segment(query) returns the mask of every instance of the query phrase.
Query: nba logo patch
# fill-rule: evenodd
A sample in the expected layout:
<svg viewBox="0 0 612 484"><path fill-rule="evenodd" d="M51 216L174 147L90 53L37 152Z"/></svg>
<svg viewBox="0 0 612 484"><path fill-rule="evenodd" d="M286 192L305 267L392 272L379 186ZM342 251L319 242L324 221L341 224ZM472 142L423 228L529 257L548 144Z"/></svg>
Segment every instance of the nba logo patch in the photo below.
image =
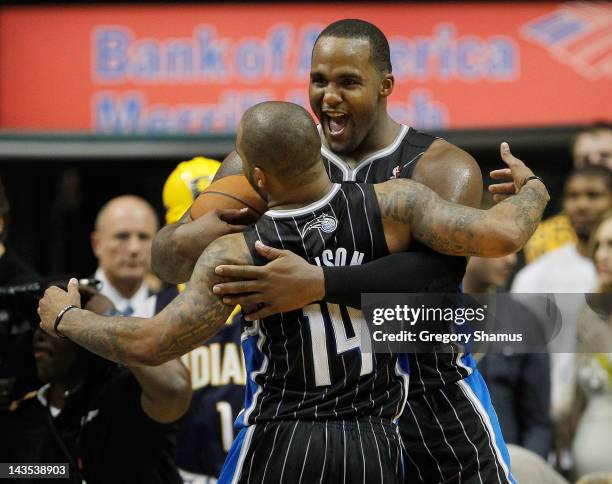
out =
<svg viewBox="0 0 612 484"><path fill-rule="evenodd" d="M310 230L317 229L325 233L333 233L336 229L338 224L336 218L328 214L322 214L307 223L302 230L301 234L302 238L307 234Z"/></svg>
<svg viewBox="0 0 612 484"><path fill-rule="evenodd" d="M399 165L393 168L392 175L389 179L396 179L400 177L400 173L401 169Z"/></svg>

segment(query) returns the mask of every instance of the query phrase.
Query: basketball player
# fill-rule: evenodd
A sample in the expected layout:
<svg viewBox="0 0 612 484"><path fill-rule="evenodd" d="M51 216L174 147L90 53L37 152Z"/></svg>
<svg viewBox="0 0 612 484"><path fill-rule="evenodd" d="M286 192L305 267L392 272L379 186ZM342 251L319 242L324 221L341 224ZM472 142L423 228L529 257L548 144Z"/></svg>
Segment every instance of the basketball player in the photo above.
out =
<svg viewBox="0 0 612 484"><path fill-rule="evenodd" d="M213 269L221 263L247 264L265 262L253 248L257 241L290 249L311 262L330 257L338 264L366 262L407 248L413 237L446 254L498 256L517 250L534 231L549 198L545 187L522 162L505 152L504 157L519 193L487 211L447 203L426 187L409 180L394 180L378 185L330 182L320 156L320 137L310 116L303 108L289 103L267 102L247 110L238 129L237 148L250 184L267 200L270 210L243 234L230 234L211 243L200 257L185 291L151 320L120 317L101 317L78 308L79 302L75 279L66 293L58 288L49 288L39 305L40 322L45 331L69 338L108 359L131 364L155 365L188 351L219 331L231 310L211 290L220 279ZM401 414L408 377L395 356L361 353L360 312L322 303L263 319L242 331L248 378L245 410L237 420L243 426L229 454L219 482L314 482L402 482L400 438L391 422Z"/></svg>
<svg viewBox="0 0 612 484"><path fill-rule="evenodd" d="M190 408L178 424L177 436L176 463L186 484L214 484L217 480L235 435L234 420L243 406L246 377L240 349L241 321L237 310L216 335L181 357L190 372L193 395ZM163 203L166 209L166 223L175 223L189 209L195 198L209 186L221 162L199 156L179 164L168 177L163 188Z"/></svg>
<svg viewBox="0 0 612 484"><path fill-rule="evenodd" d="M387 98L392 93L394 82L387 39L379 29L367 22L347 19L333 23L321 32L313 48L309 91L311 108L321 123L319 129L323 141L322 156L332 181L354 180L369 183L381 183L393 178L410 178L427 186L448 201L474 207L479 206L482 187L481 171L471 156L452 144L395 122L387 113ZM445 353L409 355L411 376L408 403L400 424L407 455L414 468L407 477L418 482L482 480L485 475L497 475L495 482L507 480L508 459L486 387L470 354L459 356L452 348ZM414 244L410 252L392 255L362 266L322 267L309 264L289 252L262 248L259 252L277 260L263 267L221 267L224 276L239 277L241 281L218 285L214 290L229 304L260 308L246 317L252 320L301 307L319 299L359 307L361 292L455 292L465 271L465 260L440 256L418 250L418 244ZM166 254L167 268L175 277L187 279L196 258L187 264L179 254L173 253L173 243L178 240L181 247L190 247L191 254L200 254L209 231L201 221L200 236L188 239L181 234L197 233L195 221L160 233L154 242L160 253ZM232 154L224 162L217 177L241 171L240 158ZM490 187L497 195L514 187L506 184ZM236 293L248 293L243 297L231 296ZM419 274L414 279L405 274Z"/></svg>

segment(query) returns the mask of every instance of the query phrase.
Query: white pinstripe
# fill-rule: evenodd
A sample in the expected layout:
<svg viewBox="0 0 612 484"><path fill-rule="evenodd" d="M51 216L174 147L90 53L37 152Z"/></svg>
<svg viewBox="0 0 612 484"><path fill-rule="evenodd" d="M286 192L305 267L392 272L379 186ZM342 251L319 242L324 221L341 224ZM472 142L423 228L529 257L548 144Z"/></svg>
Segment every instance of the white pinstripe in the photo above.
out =
<svg viewBox="0 0 612 484"><path fill-rule="evenodd" d="M342 422L343 434L343 484L347 483L346 482L346 468L347 470L346 461L346 447L347 443L346 438L345 421L343 418Z"/></svg>
<svg viewBox="0 0 612 484"><path fill-rule="evenodd" d="M302 399L298 407L299 410L304 403L307 391L306 392L307 382L305 356L304 340L303 342L302 332L300 329L299 333L301 345L302 357L302 362L304 385L304 391ZM294 217L293 221L302 241L304 252L310 262L310 257L306 248L305 243L298 225ZM296 411L294 411L294 418L296 418Z"/></svg>
<svg viewBox="0 0 612 484"><path fill-rule="evenodd" d="M478 450L476 446L473 442L469 437L462 422L457 413L454 407L442 389L439 389L439 391L449 404L454 412L455 416L459 422L463 432L466 438L470 444L474 449L476 455L478 474L480 484L483 484L481 473L481 467Z"/></svg>
<svg viewBox="0 0 612 484"><path fill-rule="evenodd" d="M252 412L257 408L256 404L258 400L258 396L262 395L261 400L259 403L259 412L261 415L261 410L266 397L270 394L264 391L269 382L270 375L276 373L276 361L272 359L273 367L272 373L268 371L268 365L270 358L263 352L263 344L268 338L265 330L264 321L259 319L257 323L259 326L260 332L262 339L258 341L258 347L264 358L261 371L256 374L252 371L252 380L255 381L255 377L265 373L265 380L255 393L251 407L244 414L245 424L247 420ZM254 226L259 241L262 241L258 228L256 223Z"/></svg>
<svg viewBox="0 0 612 484"><path fill-rule="evenodd" d="M366 201L366 196L362 188L358 183L357 187L361 192L363 199L363 204L366 221L370 238L371 250L371 258L373 261L374 257L374 244L371 226L369 220Z"/></svg>
<svg viewBox="0 0 612 484"><path fill-rule="evenodd" d="M349 225L350 225L353 244L353 250L355 251L357 250L354 231L350 211L350 207L347 196L346 195L343 189L341 187L341 192L343 196L346 203L348 219L349 219Z"/></svg>
<svg viewBox="0 0 612 484"><path fill-rule="evenodd" d="M386 440L387 440L388 445L387 447L389 458L390 462L392 458L391 453L391 446L385 427L382 423L382 420L379 421L379 422Z"/></svg>
<svg viewBox="0 0 612 484"><path fill-rule="evenodd" d="M288 455L289 454L291 445L299 420L296 420L293 430L291 434L290 440L288 444L286 454L283 462L283 466L281 472L279 483L282 483L287 459Z"/></svg>
<svg viewBox="0 0 612 484"><path fill-rule="evenodd" d="M278 432L280 427L281 426L277 424L274 436L272 448L269 455L264 468L264 472L262 478L262 482L265 482L265 478L267 471L268 466L271 458L274 454L274 450Z"/></svg>
<svg viewBox="0 0 612 484"><path fill-rule="evenodd" d="M482 406L480 401L471 388L465 381L462 380L457 382L460 388L469 401L482 422L489 437L489 446L497 458L494 460L499 477L499 468L497 463L498 459L507 482L511 483L509 476L509 470L501 454L501 452L497 444L495 433L488 414Z"/></svg>
<svg viewBox="0 0 612 484"><path fill-rule="evenodd" d="M408 458L415 469L416 469L419 476L419 478L421 482L425 482L420 470L420 469L416 463L410 456L405 446L403 444L402 447L404 451L404 452Z"/></svg>
<svg viewBox="0 0 612 484"><path fill-rule="evenodd" d="M445 479L441 469L440 465L438 461L434 456L430 450L424 437L415 414L414 413L411 406L409 405L408 407L410 410L417 428L426 450L435 462L443 482Z"/></svg>
<svg viewBox="0 0 612 484"><path fill-rule="evenodd" d="M307 460L308 453L312 435L312 427L311 430L308 441L306 452L304 457L304 461L302 467L300 475L300 480L299 478L298 484L301 484L303 474L304 470Z"/></svg>
<svg viewBox="0 0 612 484"><path fill-rule="evenodd" d="M279 315L281 319L280 329L284 339L283 346L286 356L286 361L287 369L284 374L283 381L283 389L276 409L275 418L277 418L279 414L280 406L283 400L285 394L286 388L286 381L290 370L289 359L289 353L287 349L287 337L285 333L284 326L284 314L281 312ZM272 219L278 238L282 248L285 249L285 247L281 236L276 223L276 220Z"/></svg>
<svg viewBox="0 0 612 484"><path fill-rule="evenodd" d="M246 433L243 444L241 448L238 461L232 480L232 484L236 484L237 483L242 471L242 467L244 463L244 460L250 446L252 436L257 425L253 425L249 427Z"/></svg>
<svg viewBox="0 0 612 484"><path fill-rule="evenodd" d="M451 451L457 462L459 466L460 471L462 473L463 467L460 461L453 448L448 441L445 434L444 429L434 411L428 402L427 398L423 398L435 419L437 424L439 427L443 436L444 441ZM461 479L459 475L459 484L461 483Z"/></svg>
<svg viewBox="0 0 612 484"><path fill-rule="evenodd" d="M362 441L360 428L359 423L360 422L356 419L355 421L357 425L357 432L359 439L361 451L363 467L362 466L363 472L363 484L366 484L365 479L366 476L365 459L364 451Z"/></svg>
<svg viewBox="0 0 612 484"><path fill-rule="evenodd" d="M377 440L378 440L373 427L372 422L372 418L370 415L369 419L370 425L372 432L372 433L376 447L377 452L379 461L381 484L384 484L383 470L382 465L382 461L381 457Z"/></svg>
<svg viewBox="0 0 612 484"><path fill-rule="evenodd" d="M321 476L320 479L319 484L322 484L324 475L326 462L327 452L327 419L325 422L325 442L324 459Z"/></svg>

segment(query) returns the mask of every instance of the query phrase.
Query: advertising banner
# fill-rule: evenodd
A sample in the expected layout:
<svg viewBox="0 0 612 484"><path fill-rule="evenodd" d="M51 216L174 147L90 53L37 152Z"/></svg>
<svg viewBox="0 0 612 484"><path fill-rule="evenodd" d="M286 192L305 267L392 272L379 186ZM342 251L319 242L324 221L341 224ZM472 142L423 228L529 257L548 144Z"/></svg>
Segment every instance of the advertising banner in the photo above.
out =
<svg viewBox="0 0 612 484"><path fill-rule="evenodd" d="M312 46L318 34L326 24L345 17L362 18L379 26L390 40L395 87L388 106L395 120L423 129L483 128L580 124L609 119L612 112L612 2L459 3L323 5L277 4L190 5L18 7L0 7L0 129L31 131L79 131L123 134L140 133L233 133L244 109L265 99L287 100L308 106L307 90Z"/></svg>

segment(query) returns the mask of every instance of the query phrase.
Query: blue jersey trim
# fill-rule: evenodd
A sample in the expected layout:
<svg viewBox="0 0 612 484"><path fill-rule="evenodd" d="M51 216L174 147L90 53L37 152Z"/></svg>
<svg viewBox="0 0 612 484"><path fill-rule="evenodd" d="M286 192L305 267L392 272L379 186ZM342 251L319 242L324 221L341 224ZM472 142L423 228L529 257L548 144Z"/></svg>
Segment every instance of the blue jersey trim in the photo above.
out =
<svg viewBox="0 0 612 484"><path fill-rule="evenodd" d="M511 473L510 459L508 450L502 434L498 418L492 404L487 386L479 371L475 367L474 362L474 369L471 375L463 380L470 389L472 394L476 397L480 405L476 404L477 410L483 410L486 415L482 415L487 430L494 432L491 437L492 443L498 455L503 462L504 472L511 483L516 484L516 481ZM473 363L473 357L470 355L463 356Z"/></svg>

